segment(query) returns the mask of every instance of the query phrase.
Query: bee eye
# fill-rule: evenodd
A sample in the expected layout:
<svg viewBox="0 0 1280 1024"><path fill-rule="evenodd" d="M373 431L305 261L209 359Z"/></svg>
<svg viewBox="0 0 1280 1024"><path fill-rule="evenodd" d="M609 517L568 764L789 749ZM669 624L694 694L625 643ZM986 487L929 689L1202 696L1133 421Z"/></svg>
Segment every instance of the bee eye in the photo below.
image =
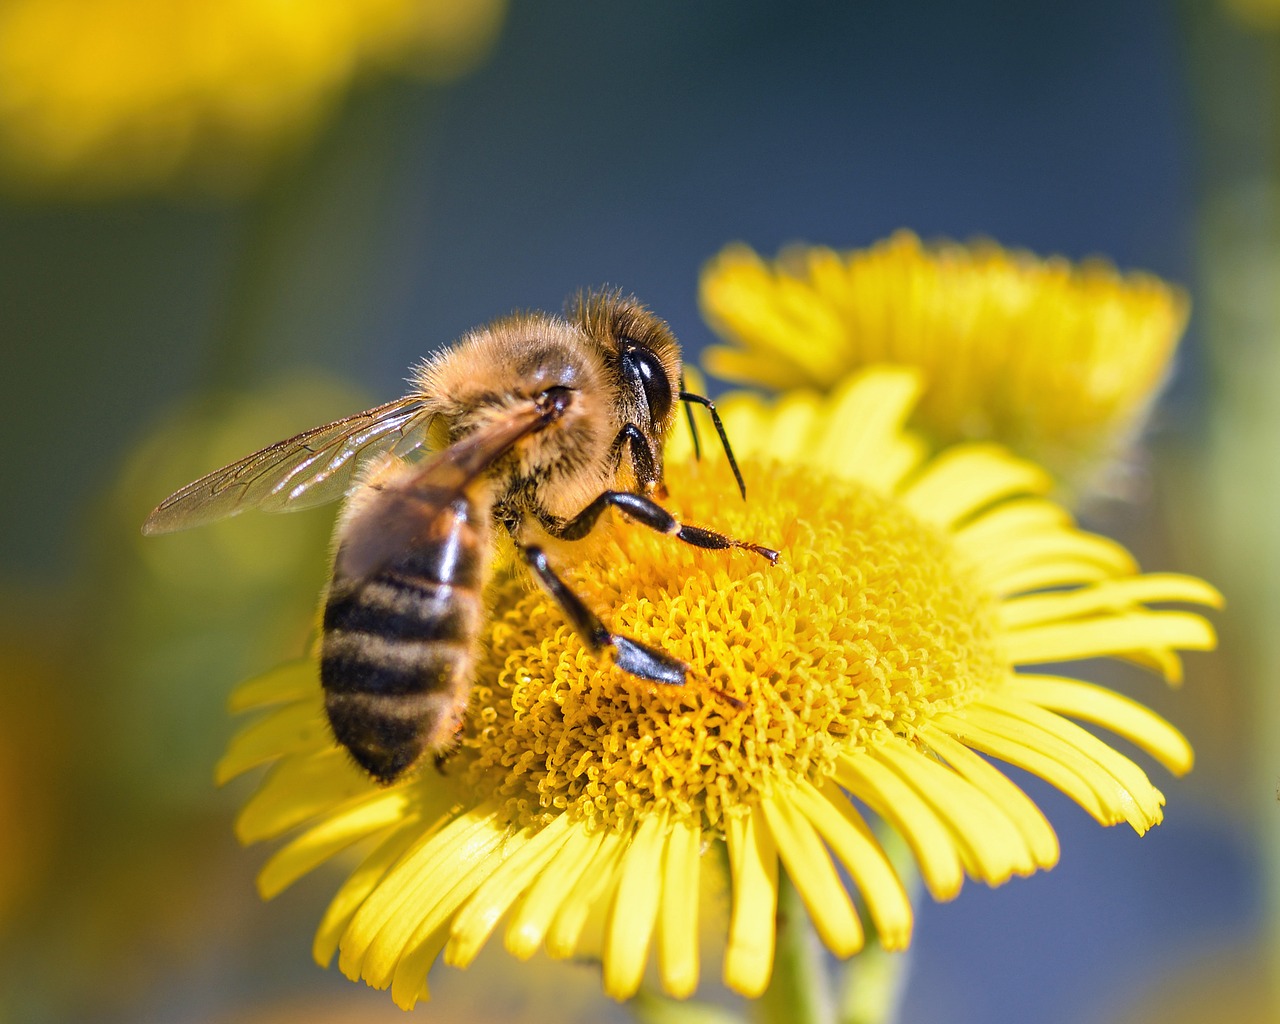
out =
<svg viewBox="0 0 1280 1024"><path fill-rule="evenodd" d="M633 344L625 344L622 353L623 377L634 387L637 383L642 389L650 411L652 420L656 422L665 419L671 409L673 397L671 382L661 361L651 351Z"/></svg>

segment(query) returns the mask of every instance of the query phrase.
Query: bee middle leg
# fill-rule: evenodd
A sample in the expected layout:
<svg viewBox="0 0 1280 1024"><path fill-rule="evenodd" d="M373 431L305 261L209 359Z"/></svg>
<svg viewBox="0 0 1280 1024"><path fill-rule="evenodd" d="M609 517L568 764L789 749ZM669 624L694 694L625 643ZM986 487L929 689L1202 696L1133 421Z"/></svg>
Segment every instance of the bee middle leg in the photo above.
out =
<svg viewBox="0 0 1280 1024"><path fill-rule="evenodd" d="M648 497L630 492L609 490L603 492L572 519L561 522L540 522L544 529L557 538L568 540L581 539L589 533L605 509L612 506L634 521L699 548L718 550L737 548L751 551L776 564L780 552L754 543L738 540L705 528L682 524L667 510Z"/></svg>
<svg viewBox="0 0 1280 1024"><path fill-rule="evenodd" d="M665 685L685 685L688 667L681 661L629 638L610 632L602 621L552 569L543 550L536 546L520 546L521 554L538 582L556 602L569 619L575 630L595 654L606 648L612 649L614 663L626 672L641 678Z"/></svg>

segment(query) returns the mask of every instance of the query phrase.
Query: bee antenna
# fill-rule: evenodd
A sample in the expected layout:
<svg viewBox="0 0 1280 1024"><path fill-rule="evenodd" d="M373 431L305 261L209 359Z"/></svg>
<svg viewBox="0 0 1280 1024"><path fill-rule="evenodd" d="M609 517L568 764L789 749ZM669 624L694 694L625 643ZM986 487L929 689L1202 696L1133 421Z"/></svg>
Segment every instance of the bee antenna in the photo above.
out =
<svg viewBox="0 0 1280 1024"><path fill-rule="evenodd" d="M707 398L687 391L681 390L678 397L682 402L699 404L706 408L709 412L738 485L743 499L745 500L745 484L720 417L713 402ZM692 421L692 409L686 406Z"/></svg>
<svg viewBox="0 0 1280 1024"><path fill-rule="evenodd" d="M701 448L699 436L691 405L686 402L685 409L693 445L695 460L701 460ZM682 371L680 378L680 396L683 401L686 395L685 386L685 377Z"/></svg>

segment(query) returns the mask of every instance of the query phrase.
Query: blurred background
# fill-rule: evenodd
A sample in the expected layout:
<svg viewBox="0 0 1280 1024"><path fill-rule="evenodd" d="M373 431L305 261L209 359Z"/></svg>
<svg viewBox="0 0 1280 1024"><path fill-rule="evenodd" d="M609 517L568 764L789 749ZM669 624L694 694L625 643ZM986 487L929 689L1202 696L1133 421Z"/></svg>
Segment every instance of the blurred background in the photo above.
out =
<svg viewBox="0 0 1280 1024"><path fill-rule="evenodd" d="M1092 510L1090 522L1133 545L1146 568L1204 574L1229 595L1219 654L1190 656L1187 683L1175 694L1136 672L1116 683L1182 727L1198 750L1197 770L1179 781L1144 763L1168 798L1165 824L1140 839L1126 829L1100 829L1067 799L1027 782L1062 837L1061 866L992 891L972 884L950 905L921 905L903 1019L934 1024L1274 1020L1265 967L1280 957L1280 641L1270 634L1280 605L1276 459L1280 437L1280 4L1264 1L862 4L715 0L694 4L569 0L316 0L310 5L225 0L0 0L0 389L5 477L0 560L0 1021L272 1022L404 1019L388 1000L311 963L310 938L338 876L321 870L267 906L252 887L265 850L238 848L230 825L245 784L214 790L211 770L234 726L223 709L233 683L302 651L323 573L332 510L241 520L145 542L138 529L149 508L179 484L267 442L400 394L409 365L470 327L516 308L554 308L582 284L624 285L671 321L693 362L710 336L696 310L697 271L726 241L743 240L768 255L790 240L863 247L900 228L1146 268L1189 288L1194 308L1175 380L1155 416L1141 489L1131 503ZM467 974L439 968L421 1019L507 1020L531 1005L530 1019L627 1020L628 1010L599 1002L596 971L545 962L521 966L496 949Z"/></svg>

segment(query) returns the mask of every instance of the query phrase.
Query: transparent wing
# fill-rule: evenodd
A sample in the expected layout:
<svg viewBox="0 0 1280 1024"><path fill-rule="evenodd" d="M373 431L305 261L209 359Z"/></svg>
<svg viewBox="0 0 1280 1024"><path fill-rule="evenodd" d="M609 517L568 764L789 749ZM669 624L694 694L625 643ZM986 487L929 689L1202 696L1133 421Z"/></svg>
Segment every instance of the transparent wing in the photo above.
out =
<svg viewBox="0 0 1280 1024"><path fill-rule="evenodd" d="M459 513L453 504L465 495L468 487L525 437L547 424L549 415L532 403L484 426L444 450L428 457L422 465L381 485L378 494L349 521L336 559L335 578L353 581L365 579L406 550L442 531L442 516L449 516L448 526Z"/></svg>
<svg viewBox="0 0 1280 1024"><path fill-rule="evenodd" d="M408 396L315 428L269 446L190 483L164 500L150 515L142 527L145 534L160 534L188 528L255 508L275 512L292 511L334 500L342 495L351 482L355 469L373 455L389 452L405 457L425 444L431 415L420 396Z"/></svg>

